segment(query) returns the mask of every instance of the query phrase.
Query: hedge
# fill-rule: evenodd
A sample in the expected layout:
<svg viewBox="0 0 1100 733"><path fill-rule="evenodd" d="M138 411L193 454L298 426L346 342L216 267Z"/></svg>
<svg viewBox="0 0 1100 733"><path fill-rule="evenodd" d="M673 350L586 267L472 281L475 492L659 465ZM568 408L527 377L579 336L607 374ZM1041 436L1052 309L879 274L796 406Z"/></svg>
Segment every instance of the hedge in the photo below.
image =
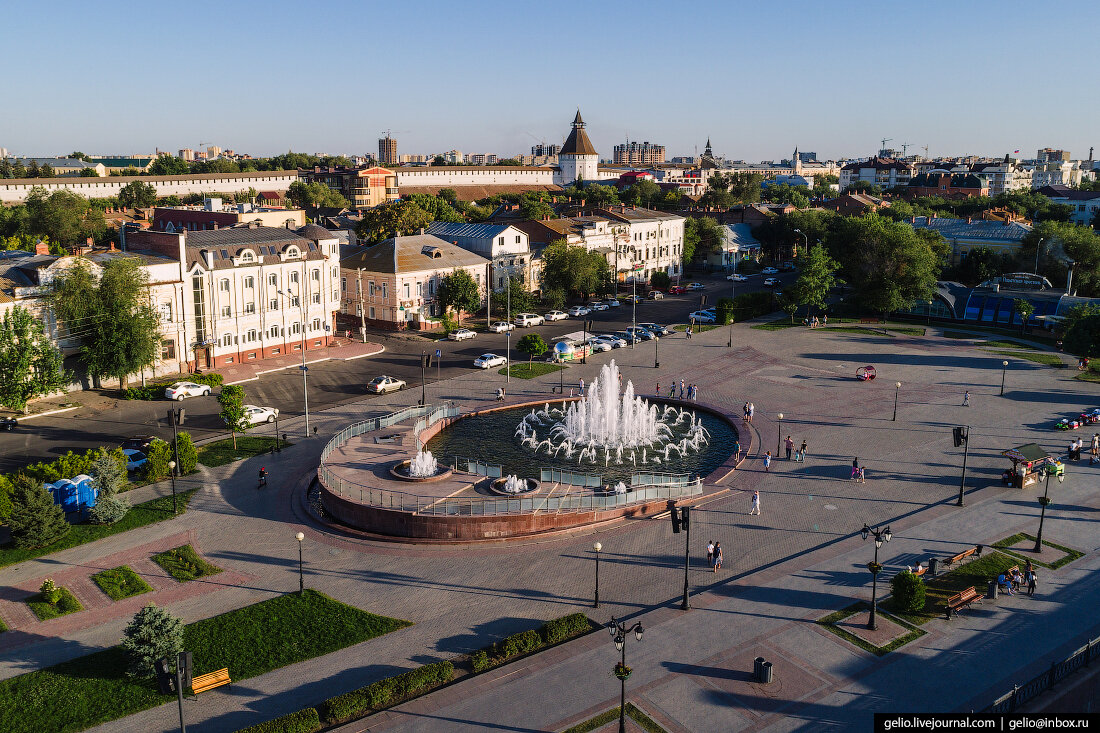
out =
<svg viewBox="0 0 1100 733"><path fill-rule="evenodd" d="M72 478L81 474L91 474L95 462L104 455L111 455L125 467L125 458L120 449L110 449L102 447L88 450L80 455L71 451L53 461L36 463L27 466L17 472L0 476L0 521L6 521L10 516L12 508L11 495L14 488L13 479L20 472L37 481L52 483L63 478Z"/></svg>
<svg viewBox="0 0 1100 733"><path fill-rule="evenodd" d="M470 662L474 672L478 673L507 662L513 658L533 652L545 646L549 646L590 631L592 627L589 619L582 613L575 613L546 622L537 630L531 630L512 635L471 654Z"/></svg>
<svg viewBox="0 0 1100 733"><path fill-rule="evenodd" d="M238 733L313 733L321 729L321 723L317 709L311 707L287 715L239 730Z"/></svg>
<svg viewBox="0 0 1100 733"><path fill-rule="evenodd" d="M317 707L321 719L328 725L362 717L405 699L419 695L433 688L448 682L453 678L454 668L452 662L444 661L429 664L399 675L383 679L364 687L326 700Z"/></svg>
<svg viewBox="0 0 1100 733"><path fill-rule="evenodd" d="M773 295L769 290L751 293L744 293L736 296L733 300L734 312L739 320L744 321L771 313L779 309L775 304Z"/></svg>
<svg viewBox="0 0 1100 733"><path fill-rule="evenodd" d="M128 387L123 394L127 400L155 400L163 397L165 388L179 381L187 381L217 387L222 385L224 377L217 373L194 374L167 381L148 382L143 386Z"/></svg>

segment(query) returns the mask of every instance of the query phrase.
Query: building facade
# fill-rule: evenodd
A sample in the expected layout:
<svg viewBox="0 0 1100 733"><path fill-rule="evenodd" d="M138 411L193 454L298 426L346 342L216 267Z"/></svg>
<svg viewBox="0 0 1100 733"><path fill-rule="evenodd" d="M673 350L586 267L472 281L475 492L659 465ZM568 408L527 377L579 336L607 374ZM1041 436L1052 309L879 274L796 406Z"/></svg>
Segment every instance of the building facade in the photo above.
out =
<svg viewBox="0 0 1100 733"><path fill-rule="evenodd" d="M134 181L138 181L151 185L156 189L158 197L173 195L232 193L249 189L285 192L293 182L298 180L298 171L255 171L244 173L183 174L163 176L114 176L102 178L69 177L61 178L0 179L0 203L18 203L24 201L35 186L44 188L48 194L60 190L68 190L89 198L101 198L116 197L125 186Z"/></svg>
<svg viewBox="0 0 1100 733"><path fill-rule="evenodd" d="M578 110L572 124L572 128L558 156L559 160L558 177L554 182L560 185L567 185L580 181L593 181L599 178L598 169L599 157L585 130L585 124Z"/></svg>
<svg viewBox="0 0 1100 733"><path fill-rule="evenodd" d="M951 261L955 265L972 250L979 248L987 248L998 254L1015 254L1020 250L1024 238L1031 230L1031 226L1020 222L976 220L918 216L910 218L910 224L916 229L927 229L938 232L952 246Z"/></svg>
<svg viewBox="0 0 1100 733"><path fill-rule="evenodd" d="M839 174L839 186L841 193L858 181L877 186L884 190L908 185L914 173L914 166L906 162L894 159L876 157L866 161L858 161L849 163L841 167Z"/></svg>
<svg viewBox="0 0 1100 733"><path fill-rule="evenodd" d="M665 162L665 146L645 142L629 142L614 146L613 155L613 163L620 165L626 165L647 166L660 164Z"/></svg>
<svg viewBox="0 0 1100 733"><path fill-rule="evenodd" d="M393 165L398 163L397 141L388 135L378 140L378 147L379 153L378 160L384 165Z"/></svg>
<svg viewBox="0 0 1100 733"><path fill-rule="evenodd" d="M1054 203L1069 205L1073 209L1069 220L1075 224L1086 225L1092 225L1100 220L1096 219L1100 214L1100 192L1077 190L1064 185L1051 185L1039 189L1038 193L1048 197Z"/></svg>
<svg viewBox="0 0 1100 733"><path fill-rule="evenodd" d="M300 170L299 175L302 180L309 183L322 183L345 197L354 209L364 209L395 201L399 198L398 176L393 170L379 166L343 167L324 167L317 166L310 170Z"/></svg>
<svg viewBox="0 0 1100 733"><path fill-rule="evenodd" d="M532 271L532 257L528 234L512 225L435 222L425 232L480 256L490 261L489 282L494 291L504 290L510 278L518 278L529 288L535 289L536 283Z"/></svg>
<svg viewBox="0 0 1100 733"><path fill-rule="evenodd" d="M278 227L296 229L305 225L305 210L243 204L223 205L220 198L205 199L203 206L154 207L151 228L157 231L174 232L188 230L193 231L218 229L249 222L255 222L267 227Z"/></svg>

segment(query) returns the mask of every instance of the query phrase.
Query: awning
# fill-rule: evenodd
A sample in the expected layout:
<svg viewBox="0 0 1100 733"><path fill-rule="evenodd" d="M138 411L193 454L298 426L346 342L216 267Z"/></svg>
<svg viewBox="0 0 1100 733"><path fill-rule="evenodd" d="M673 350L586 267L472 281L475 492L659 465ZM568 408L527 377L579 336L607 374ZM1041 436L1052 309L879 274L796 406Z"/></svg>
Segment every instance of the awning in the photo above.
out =
<svg viewBox="0 0 1100 733"><path fill-rule="evenodd" d="M1030 463L1035 463L1054 459L1039 444L1032 443L1027 444L1011 449L1003 451L1002 455L1014 460Z"/></svg>

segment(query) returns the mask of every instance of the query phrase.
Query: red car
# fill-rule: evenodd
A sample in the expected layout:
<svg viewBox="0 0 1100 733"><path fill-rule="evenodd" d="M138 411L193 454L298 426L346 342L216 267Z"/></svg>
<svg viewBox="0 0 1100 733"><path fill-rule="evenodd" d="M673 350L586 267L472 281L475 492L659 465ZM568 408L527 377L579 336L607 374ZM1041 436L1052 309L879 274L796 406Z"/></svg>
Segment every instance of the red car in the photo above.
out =
<svg viewBox="0 0 1100 733"><path fill-rule="evenodd" d="M682 294L686 292L686 287L679 285L675 285L668 288L668 293L671 295L677 295Z"/></svg>

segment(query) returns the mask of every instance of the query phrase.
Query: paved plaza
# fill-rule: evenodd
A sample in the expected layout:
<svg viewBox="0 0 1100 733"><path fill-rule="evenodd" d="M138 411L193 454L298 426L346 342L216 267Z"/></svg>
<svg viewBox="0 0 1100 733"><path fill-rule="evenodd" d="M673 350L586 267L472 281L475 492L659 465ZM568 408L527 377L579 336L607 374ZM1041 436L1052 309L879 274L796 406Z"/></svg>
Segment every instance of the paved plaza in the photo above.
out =
<svg viewBox="0 0 1100 733"><path fill-rule="evenodd" d="M151 599L189 622L297 589L297 530L305 531L306 584L349 604L414 622L414 626L187 701L188 722L203 731L229 731L309 705L419 664L460 655L551 618L580 610L602 624L614 615L644 622L645 639L628 643L628 697L669 731L785 730L868 726L870 712L979 709L1100 631L1093 609L1098 601L1100 466L1071 463L1065 484L1053 485L1043 538L1087 553L1059 570L1043 572L1038 596L1002 597L954 620L927 622L924 636L880 658L815 625L814 620L872 596L868 563L874 548L857 534L862 525L891 524L894 540L880 550L882 597L892 576L906 565L1038 528L1037 490L1001 487L1002 450L1033 441L1061 455L1069 437L1050 428L1056 418L1100 405L1100 386L1072 380L1073 373L1012 358L1001 397L1001 356L937 334L918 337L803 330L763 331L737 325L728 349L726 328L661 340L661 369L654 369L652 343L599 355L566 370L566 380L590 379L613 357L641 395L681 378L700 387L699 401L739 417L745 400L757 407L754 422L741 427L751 454L722 485L730 490L707 499L692 515L692 611L679 611L685 535L673 535L667 519L634 519L582 533L471 547L403 544L338 533L312 520L303 498L325 441L346 424L408 405L420 392L337 406L310 416L318 436L305 438L298 421L288 426L298 443L278 456L248 460L185 478L180 488L199 488L186 515L5 569L0 615L13 630L0 635L0 677L10 676L116 644L135 606ZM617 705L619 685L609 673L618 655L608 636L599 632L456 684L345 729L400 731L559 731ZM178 587L152 567L133 565L154 585L154 593L119 603L97 602L87 576L185 541L227 572ZM46 577L65 578L89 610L49 622L36 622L19 602ZM489 405L503 376L473 371L428 387L428 402L451 400L466 408ZM177 715L174 703L96 728L101 731L171 730ZM549 397L559 378L555 373L536 380L512 380L508 395L517 402ZM809 445L805 463L777 459L765 473L761 457L787 435ZM970 425L966 507L956 508L962 453L950 440L953 425ZM705 566L702 550L709 539L722 542L726 567L716 574ZM750 674L757 655L773 661L776 682L760 686ZM592 609L593 574L592 542L601 542L600 609ZM855 370L866 363L878 367L875 382L856 382ZM273 475L267 490L257 492L255 477L261 464ZM849 480L853 458L866 468L866 484ZM164 484L135 490L135 501L169 490ZM752 490L761 491L761 516L748 516Z"/></svg>

